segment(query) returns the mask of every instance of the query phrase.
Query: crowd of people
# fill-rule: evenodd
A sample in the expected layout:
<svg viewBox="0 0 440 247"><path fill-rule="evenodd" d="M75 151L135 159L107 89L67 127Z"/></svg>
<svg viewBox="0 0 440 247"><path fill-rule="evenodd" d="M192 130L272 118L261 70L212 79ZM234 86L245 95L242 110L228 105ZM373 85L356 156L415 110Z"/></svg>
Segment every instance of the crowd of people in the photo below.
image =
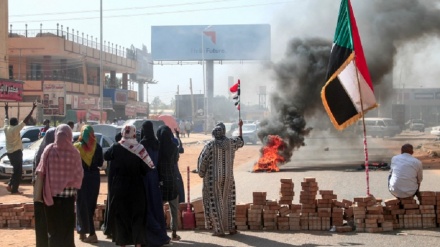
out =
<svg viewBox="0 0 440 247"><path fill-rule="evenodd" d="M102 230L116 245L155 246L165 246L181 239L177 232L178 204L185 201L184 185L178 166L179 156L184 152L179 130L174 128L175 137L169 126L163 125L154 133L153 122L146 120L142 125L140 142L136 138L136 126L127 124L115 137L116 142L104 153L95 136L93 128L89 125L81 125L79 139L73 143L72 129L77 127L71 122L50 128L50 120L46 119L39 137L44 138L34 158L34 205L36 246L74 246L74 232L76 228L80 240L87 243L98 243L93 220L100 188L100 169L105 159L108 163L108 189L107 202ZM227 231L231 236L238 233L234 224L235 212L235 183L233 171L235 152L244 145L241 128L244 123L239 120L239 137L227 138L225 124L217 123L212 132L213 139L206 143L198 158L198 165L196 171L203 180L202 193L206 228L212 230L214 236L224 237ZM422 162L413 156L413 145L406 144L401 147L401 154L392 157L388 186L390 193L397 198L411 198L418 195L423 176ZM29 120L36 105L22 122L8 116L8 104L5 103L5 123L6 151L13 167L13 173L6 189L12 194L20 194L19 188L21 176L22 158L22 145L19 133ZM168 236L163 208L165 203L169 203L171 237ZM191 131L184 130L188 137ZM185 129L185 122L179 129Z"/></svg>

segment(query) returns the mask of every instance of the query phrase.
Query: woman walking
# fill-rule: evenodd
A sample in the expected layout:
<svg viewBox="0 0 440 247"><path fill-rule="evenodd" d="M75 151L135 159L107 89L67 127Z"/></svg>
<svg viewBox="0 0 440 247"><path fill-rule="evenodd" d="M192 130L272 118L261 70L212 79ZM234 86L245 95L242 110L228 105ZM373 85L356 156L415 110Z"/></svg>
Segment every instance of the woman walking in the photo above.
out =
<svg viewBox="0 0 440 247"><path fill-rule="evenodd" d="M34 211L35 223L36 243L36 247L44 247L48 246L48 238L47 227L46 216L44 210L44 203L41 201L34 201ZM41 159L42 154L44 150L47 146L55 141L55 128L49 128L45 133L44 138L40 145L38 150L35 155L34 160L34 164L33 170L36 171L37 166ZM36 172L34 172L33 182L35 182L35 178ZM36 193L35 187L33 192Z"/></svg>
<svg viewBox="0 0 440 247"><path fill-rule="evenodd" d="M83 172L80 155L78 151L72 144L72 130L67 124L61 124L56 128L55 135L55 142L49 145L45 148L40 162L37 168L37 176L44 176L43 196L44 202L44 208L46 215L48 238L48 246L57 246L74 247L74 232L75 218L74 207L76 191L81 187L83 176Z"/></svg>
<svg viewBox="0 0 440 247"><path fill-rule="evenodd" d="M144 179L144 183L146 190L146 195L148 203L147 206L147 238L148 246L153 247L163 246L170 243L170 238L167 234L165 218L163 212L163 206L162 195L159 184L159 175L157 169L154 169L147 173ZM158 163L159 147L159 142L154 133L153 125L151 121L145 121L142 126L140 143L144 146L155 165Z"/></svg>
<svg viewBox="0 0 440 247"><path fill-rule="evenodd" d="M159 180L161 185L162 199L164 203L168 202L170 207L171 222L170 226L172 231L172 241L178 241L182 238L177 234L178 210L178 191L177 176L175 170L175 166L178 161L178 150L177 146L173 143L173 134L171 130L168 126L164 125L158 128L157 135L160 143L158 163Z"/></svg>
<svg viewBox="0 0 440 247"><path fill-rule="evenodd" d="M87 243L97 243L98 239L95 230L93 218L97 203L97 199L99 194L100 184L100 172L99 167L101 167L103 163L103 155L101 146L97 142L93 128L89 125L84 125L81 130L81 133L77 141L73 144L78 150L80 154L82 162L82 166L84 171L84 175L81 188L77 193L76 208L77 223L76 227L80 240ZM89 236L85 236L88 232Z"/></svg>
<svg viewBox="0 0 440 247"><path fill-rule="evenodd" d="M154 169L154 165L145 148L136 141L136 128L132 125L126 125L121 131L122 135L122 139L116 144L112 146L105 152L104 157L106 161L111 161L111 169L113 174L112 183L110 187L110 193L108 218L111 219L111 223L106 227L111 227L112 241L121 246L134 245L138 247L147 244L146 229L146 212L147 202L145 188L143 178L151 169Z"/></svg>

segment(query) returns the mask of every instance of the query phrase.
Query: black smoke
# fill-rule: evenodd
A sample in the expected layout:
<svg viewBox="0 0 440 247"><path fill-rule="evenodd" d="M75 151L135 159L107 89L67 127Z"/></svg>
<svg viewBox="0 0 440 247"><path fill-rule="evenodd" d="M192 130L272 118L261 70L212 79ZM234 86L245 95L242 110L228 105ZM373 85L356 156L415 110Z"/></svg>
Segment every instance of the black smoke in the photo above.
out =
<svg viewBox="0 0 440 247"><path fill-rule="evenodd" d="M294 38L289 42L284 58L272 65L272 69L275 75L276 89L271 96L271 103L272 113L270 117L262 121L260 126L259 137L264 145L267 135L278 135L284 139L287 147L282 154L286 161L290 160L294 149L305 145L305 138L312 129L307 126L306 119L312 118L316 120L313 127L326 128L333 128L328 117L323 108L320 94L325 78L333 37L325 38ZM408 0L373 0L371 1L352 1L354 11L370 73L373 83L377 87L380 83L381 97L390 97L393 84L391 75L399 47L409 43L415 44L422 39L434 36L438 37L440 33L440 10L434 1ZM334 30L336 26L335 12L327 15L310 15L310 18L315 18L315 24L318 22L328 26L328 28ZM321 7L325 9L325 5L334 5L336 1L327 1L322 3ZM304 25L304 36L311 36L307 31L311 29ZM323 19L316 22L316 18Z"/></svg>

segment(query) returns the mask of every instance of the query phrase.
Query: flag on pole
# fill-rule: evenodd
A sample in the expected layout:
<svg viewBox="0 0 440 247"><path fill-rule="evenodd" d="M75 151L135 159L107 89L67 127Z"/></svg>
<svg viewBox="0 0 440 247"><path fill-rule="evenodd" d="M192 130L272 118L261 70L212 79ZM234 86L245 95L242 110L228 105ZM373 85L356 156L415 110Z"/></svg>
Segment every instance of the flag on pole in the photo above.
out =
<svg viewBox="0 0 440 247"><path fill-rule="evenodd" d="M341 0L341 2L338 19L333 45L331 50L330 59L327 71L326 83L321 92L321 96L325 110L329 116L331 121L336 129L341 130L356 122L364 114L377 106L373 87L364 55L361 42L351 4L349 0Z"/></svg>
<svg viewBox="0 0 440 247"><path fill-rule="evenodd" d="M240 80L238 80L238 82L231 87L230 88L230 92L232 93L232 97L235 105L238 110L240 110Z"/></svg>

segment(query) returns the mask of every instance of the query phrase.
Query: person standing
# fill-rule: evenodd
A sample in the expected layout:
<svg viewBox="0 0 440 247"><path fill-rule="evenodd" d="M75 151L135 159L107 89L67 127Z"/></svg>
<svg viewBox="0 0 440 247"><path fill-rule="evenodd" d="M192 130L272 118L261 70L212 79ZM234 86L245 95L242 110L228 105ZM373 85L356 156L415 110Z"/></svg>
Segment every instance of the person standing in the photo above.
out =
<svg viewBox="0 0 440 247"><path fill-rule="evenodd" d="M154 164L143 146L136 141L136 128L132 125L125 125L121 131L122 139L117 143L109 148L104 155L104 159L111 162L112 180L109 192L111 196L109 200L107 228L111 228L109 231L112 237L112 241L121 246L130 245L135 245L138 247L147 244L146 227L146 212L147 202L145 189L143 178L151 169L155 169Z"/></svg>
<svg viewBox="0 0 440 247"><path fill-rule="evenodd" d="M163 212L163 205L162 196L159 183L159 175L157 169L154 169L147 173L144 179L144 183L146 190L146 195L148 203L146 208L147 214L147 238L148 246L153 247L159 247L170 243L170 238L167 234L165 218ZM158 164L159 146L160 145L154 133L153 123L150 121L145 121L142 125L140 145L141 143L147 151L154 164Z"/></svg>
<svg viewBox="0 0 440 247"><path fill-rule="evenodd" d="M67 124L61 124L56 128L55 135L55 141L44 149L41 159L36 170L37 176L43 176L44 181L43 192L44 209L46 216L48 239L48 246L56 246L75 247L74 238L75 212L74 206L75 202L76 191L81 188L83 176L83 170L81 162L81 157L78 151L72 144L72 130Z"/></svg>
<svg viewBox="0 0 440 247"><path fill-rule="evenodd" d="M186 132L188 139L190 136L190 134L192 130L192 123L188 120L186 120L185 125L185 132Z"/></svg>
<svg viewBox="0 0 440 247"><path fill-rule="evenodd" d="M185 123L182 119L179 124L180 134L181 132L184 138L185 136L185 132L186 134L185 129Z"/></svg>
<svg viewBox="0 0 440 247"><path fill-rule="evenodd" d="M34 101L31 112L26 116L24 120L19 123L17 118L13 118L9 119L8 110L8 104L9 103L5 102L5 112L4 129L6 144L6 154L8 157L13 168L12 174L10 179L6 188L9 193L14 194L23 194L18 190L21 182L22 172L23 155L22 151L23 147L20 132L32 117L33 112L37 105Z"/></svg>
<svg viewBox="0 0 440 247"><path fill-rule="evenodd" d="M39 133L38 138L41 138L45 136L46 132L50 127L50 121L49 119L45 119L43 122L44 126L43 129L42 127Z"/></svg>
<svg viewBox="0 0 440 247"><path fill-rule="evenodd" d="M173 134L170 128L165 125L161 125L157 131L157 137L160 144L158 162L157 169L158 169L160 185L161 185L162 199L164 203L168 202L169 203L171 219L170 223L170 227L172 231L172 241L178 241L182 238L177 234L178 224L178 191L177 176L175 172L175 166L178 160L178 150L176 146L173 141Z"/></svg>
<svg viewBox="0 0 440 247"><path fill-rule="evenodd" d="M413 146L410 144L404 144L401 148L401 154L394 156L391 160L391 167L388 184L389 190L392 195L398 198L402 198L413 197L418 194L423 177L423 166L421 161L416 158L412 156L413 152Z"/></svg>
<svg viewBox="0 0 440 247"><path fill-rule="evenodd" d="M44 209L44 203L40 201L34 201L34 211L35 227L34 227L36 235L36 247L44 247L48 246L48 235L47 228L46 215ZM34 173L33 174L33 184L35 181L35 177L37 165L38 165L41 159L41 156L45 148L50 144L54 142L55 138L55 128L49 128L46 132L45 136L38 149L36 153L34 158L33 169ZM34 192L35 194L35 187Z"/></svg>
<svg viewBox="0 0 440 247"><path fill-rule="evenodd" d="M184 149L182 143L180 139L180 134L178 130L176 128L175 130L175 138L173 135L173 141L175 145L176 145L178 149L178 153L177 162L175 165L175 172L177 177L178 195L178 202L180 203L185 202L185 192L184 185L181 173L180 172L178 162L180 158L180 154L184 153Z"/></svg>
<svg viewBox="0 0 440 247"><path fill-rule="evenodd" d="M243 123L240 118L239 125L239 137L227 138L225 135L226 130L224 124L220 123L216 125L212 132L214 139L210 141L205 145L198 158L198 172L203 181L202 195L205 215L205 225L208 230L211 226L214 232L213 236L225 236L225 232L228 231L230 235L236 234L235 223L235 212L236 198L235 183L233 171L234 165L235 152L244 145L242 134L242 127Z"/></svg>
<svg viewBox="0 0 440 247"><path fill-rule="evenodd" d="M79 136L78 141L73 144L78 150L80 154L82 162L82 166L84 171L84 175L81 188L77 191L76 208L76 213L77 223L76 227L77 231L80 236L80 240L87 243L97 243L98 241L95 231L93 218L97 203L100 186L100 168L103 164L103 153L102 148L97 142L93 128L89 125L84 125ZM89 233L88 237L85 236Z"/></svg>

